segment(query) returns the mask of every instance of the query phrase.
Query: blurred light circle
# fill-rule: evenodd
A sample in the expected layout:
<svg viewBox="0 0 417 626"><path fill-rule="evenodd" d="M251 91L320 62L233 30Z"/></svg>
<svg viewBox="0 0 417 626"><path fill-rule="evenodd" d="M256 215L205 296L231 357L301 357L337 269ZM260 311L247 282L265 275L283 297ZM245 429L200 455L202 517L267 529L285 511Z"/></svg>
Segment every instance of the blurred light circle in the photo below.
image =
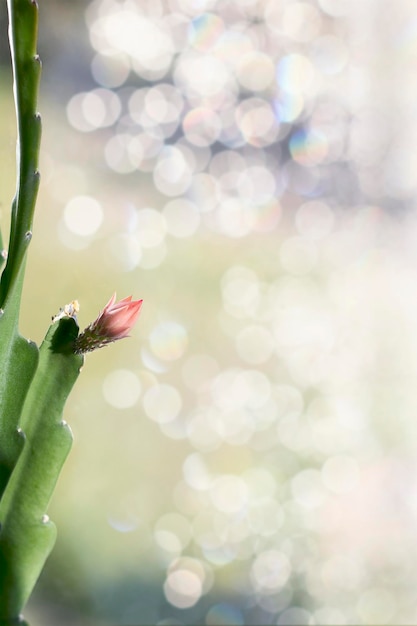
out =
<svg viewBox="0 0 417 626"><path fill-rule="evenodd" d="M207 559L207 552L219 551L223 546L223 542L218 532L223 525L227 518L221 517L217 514L218 518L216 519L216 512L207 509L205 510L201 510L193 519L193 535L195 543L203 548L205 555ZM212 562L215 562L211 559L208 559ZM217 519L220 521L216 524Z"/></svg>
<svg viewBox="0 0 417 626"><path fill-rule="evenodd" d="M372 587L362 593L357 604L357 611L363 623L376 625L383 625L391 623L396 611L397 601L391 590L383 587Z"/></svg>
<svg viewBox="0 0 417 626"><path fill-rule="evenodd" d="M229 368L220 372L213 381L211 387L211 392L213 401L216 406L226 412L232 412L237 410L246 408L253 409L261 408L269 399L271 392L271 385L268 378L265 373L258 370L243 370Z"/></svg>
<svg viewBox="0 0 417 626"><path fill-rule="evenodd" d="M117 7L115 4L113 10L106 15L103 15L96 19L90 27L90 36L93 46L100 52L124 53L130 57L134 70L140 75L147 77L155 76L159 77L165 73L169 66L173 52L173 48L169 33L162 28L161 24L140 14L134 5Z"/></svg>
<svg viewBox="0 0 417 626"><path fill-rule="evenodd" d="M242 101L238 106L235 114L238 127L248 143L257 147L269 145L275 142L278 129L278 121L269 102L260 98L253 97Z"/></svg>
<svg viewBox="0 0 417 626"><path fill-rule="evenodd" d="M86 92L81 92L72 96L68 102L66 107L66 111L67 117L69 122L74 128L83 132L88 132L94 130L94 126L93 126L85 119L82 106L84 99L87 94Z"/></svg>
<svg viewBox="0 0 417 626"><path fill-rule="evenodd" d="M177 513L168 513L161 516L156 523L154 531L157 542L164 548L174 552L176 551L181 552L190 542L192 535L192 530L190 524L185 517Z"/></svg>
<svg viewBox="0 0 417 626"><path fill-rule="evenodd" d="M113 170L120 174L124 174L132 172L136 169L136 164L132 161L129 150L130 145L132 141L132 135L125 133L119 133L112 136L107 142L104 149L104 154L107 165Z"/></svg>
<svg viewBox="0 0 417 626"><path fill-rule="evenodd" d="M321 163L327 155L329 147L329 143L327 137L321 132L313 130L308 131L302 129L294 132L290 138L289 143L289 148L292 158L298 163L306 167L312 167Z"/></svg>
<svg viewBox="0 0 417 626"><path fill-rule="evenodd" d="M146 91L144 98L144 107L145 111L149 117L159 124L165 124L174 122L178 123L180 115L184 105L184 101L180 92L173 86L167 83L161 83L156 86Z"/></svg>
<svg viewBox="0 0 417 626"><path fill-rule="evenodd" d="M127 79L130 71L130 66L126 55L118 53L113 54L96 54L91 63L91 70L94 80L101 85L108 88L113 88L118 87L124 83Z"/></svg>
<svg viewBox="0 0 417 626"><path fill-rule="evenodd" d="M251 166L241 173L238 179L237 187L240 197L246 200L246 203L252 203L257 205L261 205L270 201L274 198L276 191L276 185L275 178L271 171L266 167L262 166Z"/></svg>
<svg viewBox="0 0 417 626"><path fill-rule="evenodd" d="M184 462L182 468L185 481L191 488L200 491L205 491L210 488L213 483L213 478L208 468L204 458L199 452L194 452L187 457Z"/></svg>
<svg viewBox="0 0 417 626"><path fill-rule="evenodd" d="M314 345L313 336L310 345L300 346L289 356L287 367L293 381L302 388L317 386L325 381L334 374L331 370L331 359L324 351L322 346ZM329 441L323 437L323 445ZM316 446L320 447L321 443Z"/></svg>
<svg viewBox="0 0 417 626"><path fill-rule="evenodd" d="M265 3L264 15L263 16L265 25L267 29L272 30L274 35L279 34L279 36L282 36L283 10L283 6L281 3L277 3L276 0L267 0Z"/></svg>
<svg viewBox="0 0 417 626"><path fill-rule="evenodd" d="M164 584L164 593L166 598L169 603L178 608L184 609L194 606L199 600L202 594L202 583L199 577L194 572L179 569L168 574L167 578Z"/></svg>
<svg viewBox="0 0 417 626"><path fill-rule="evenodd" d="M255 218L256 218L253 230L256 232L263 233L270 232L275 230L281 218L282 212L282 205L276 198L272 197L270 201L262 202L255 207Z"/></svg>
<svg viewBox="0 0 417 626"><path fill-rule="evenodd" d="M77 94L71 98L67 106L67 114L69 121L73 127L80 131L87 132L94 130L101 127L106 127L111 125L119 118L121 111L121 105L119 97L110 90L100 88L87 92Z"/></svg>
<svg viewBox="0 0 417 626"><path fill-rule="evenodd" d="M135 232L139 245L144 249L157 247L164 241L166 232L166 223L163 215L158 211L152 208L144 208L137 211L136 216L136 227Z"/></svg>
<svg viewBox="0 0 417 626"><path fill-rule="evenodd" d="M186 330L183 326L176 322L170 321L165 321L154 327L149 336L149 341L150 347L154 355L161 360L170 361L179 359L184 353L186 349L188 341L188 335Z"/></svg>
<svg viewBox="0 0 417 626"><path fill-rule="evenodd" d="M146 125L144 120L145 116L145 98L150 88L143 88L135 89L130 95L127 103L129 112L132 119L134 121L138 124Z"/></svg>
<svg viewBox="0 0 417 626"><path fill-rule="evenodd" d="M69 230L77 235L85 237L91 236L95 234L101 226L103 219L103 211L101 205L95 198L88 196L76 196L68 202L64 209L64 221L66 226Z"/></svg>
<svg viewBox="0 0 417 626"><path fill-rule="evenodd" d="M318 3L323 12L333 17L341 17L349 14L352 9L352 0L318 0Z"/></svg>
<svg viewBox="0 0 417 626"><path fill-rule="evenodd" d="M143 403L145 411L148 417L154 421L162 424L170 422L176 418L180 412L182 407L182 400L180 395L176 388L171 385L159 383L146 391L143 398Z"/></svg>
<svg viewBox="0 0 417 626"><path fill-rule="evenodd" d="M245 471L242 477L247 485L251 504L271 501L275 494L277 487L276 480L270 471L262 467L254 466Z"/></svg>
<svg viewBox="0 0 417 626"><path fill-rule="evenodd" d="M195 234L199 227L200 223L200 215L197 206L192 202L183 198L178 198L167 203L164 207L162 213L165 219L168 233L173 236L181 239L191 237Z"/></svg>
<svg viewBox="0 0 417 626"><path fill-rule="evenodd" d="M174 81L180 90L184 92L192 100L195 96L199 98L209 98L225 92L229 92L233 84L233 80L225 62L218 58L212 55L203 55L185 52L179 60L174 70Z"/></svg>
<svg viewBox="0 0 417 626"><path fill-rule="evenodd" d="M250 576L252 583L257 592L269 594L278 591L284 587L287 583L291 574L291 565L287 556L283 553L275 549L262 551L255 559L251 567Z"/></svg>
<svg viewBox="0 0 417 626"><path fill-rule="evenodd" d="M130 173L136 170L147 171L153 167L154 162L153 157L150 153L154 151L158 152L161 146L159 137L157 138L151 137L150 133L144 132L133 136L125 135L125 140L121 139L124 144L120 146L115 146L117 151L114 156L110 154L106 155L106 160L114 163L113 169L121 173Z"/></svg>
<svg viewBox="0 0 417 626"><path fill-rule="evenodd" d="M156 158L164 145L164 141L162 136L160 133L156 133L155 128L150 132L142 132L134 135L127 143L127 151L129 159L132 165L143 171L152 171L154 168Z"/></svg>
<svg viewBox="0 0 417 626"><path fill-rule="evenodd" d="M322 201L314 200L302 204L297 211L295 219L295 223L297 230L301 236L310 239L320 239L330 234L333 229L335 219L334 214L330 207Z"/></svg>
<svg viewBox="0 0 417 626"><path fill-rule="evenodd" d="M242 57L254 50L254 45L248 34L237 29L227 28L220 39L218 41L216 47L213 51L218 58L222 60L234 71ZM229 91L233 93L234 89L234 83L231 83Z"/></svg>
<svg viewBox="0 0 417 626"><path fill-rule="evenodd" d="M172 11L164 16L164 21L165 27L169 29L171 38L175 52L179 53L187 47L188 41L189 17L181 11Z"/></svg>
<svg viewBox="0 0 417 626"><path fill-rule="evenodd" d="M309 59L304 55L297 53L292 53L282 58L279 62L277 68L277 78L279 86L288 93L293 94L303 94L308 92L315 77L315 70L313 65Z"/></svg>
<svg viewBox="0 0 417 626"><path fill-rule="evenodd" d="M88 124L95 128L102 126L106 115L106 110L105 105L102 99L95 92L90 92L85 94L83 98L81 107L84 118Z"/></svg>
<svg viewBox="0 0 417 626"><path fill-rule="evenodd" d="M218 139L221 129L221 121L217 113L209 108L201 106L193 109L187 113L182 122L183 130L187 139L191 144L202 147L211 145Z"/></svg>
<svg viewBox="0 0 417 626"><path fill-rule="evenodd" d="M238 184L239 180L245 176L240 175L238 171L232 169L223 173L219 176L218 181L220 184L221 190L223 193L224 200L222 200L222 204L227 198L227 200L231 199L235 200L234 196L235 196L234 192ZM221 206L220 202L218 206ZM244 194L240 194L241 196Z"/></svg>
<svg viewBox="0 0 417 626"><path fill-rule="evenodd" d="M211 563L217 567L223 567L226 565L235 561L237 557L238 548L229 544L224 544L214 539L209 543L206 539L202 542L202 552L207 562ZM213 534L215 538L214 532Z"/></svg>
<svg viewBox="0 0 417 626"><path fill-rule="evenodd" d="M132 69L137 75L146 81L157 81L161 79L166 75L172 60L172 56L175 51L172 41L159 31L158 36L162 44L159 55L156 51L157 56L153 56L153 50L148 57L145 55L136 55L130 54L129 57Z"/></svg>
<svg viewBox="0 0 417 626"><path fill-rule="evenodd" d="M216 180L220 180L224 177L230 176L231 174L241 176L245 171L248 165L244 156L236 150L229 150L225 149L214 153L209 166L210 172L215 178Z"/></svg>
<svg viewBox="0 0 417 626"><path fill-rule="evenodd" d="M223 602L213 606L207 611L205 622L207 626L243 626L244 622L244 618L241 610L233 605Z"/></svg>
<svg viewBox="0 0 417 626"><path fill-rule="evenodd" d="M292 478L291 483L291 490L295 501L305 509L312 510L320 506L325 501L325 494L320 472L315 469L307 469L301 471Z"/></svg>
<svg viewBox="0 0 417 626"><path fill-rule="evenodd" d="M202 10L209 10L214 8L218 0L203 0L203 2L196 4L194 0L177 0L178 6L182 13L188 16L200 15Z"/></svg>
<svg viewBox="0 0 417 626"><path fill-rule="evenodd" d="M158 158L156 166L153 173L154 182L157 189L162 193L168 196L174 196L179 195L185 192L189 186L191 182L192 171L183 154L180 149L170 146L166 146L161 152Z"/></svg>
<svg viewBox="0 0 417 626"><path fill-rule="evenodd" d="M281 26L285 35L291 39L298 42L308 42L314 40L317 36L322 25L321 15L318 9L314 6L306 2L293 2L286 5L283 13Z"/></svg>
<svg viewBox="0 0 417 626"><path fill-rule="evenodd" d="M206 52L214 47L225 30L225 26L223 21L219 16L212 13L203 13L196 17L190 22L188 30L188 41L191 46L200 51Z"/></svg>
<svg viewBox="0 0 417 626"><path fill-rule="evenodd" d="M186 423L183 417L175 420L161 424L160 425L160 431L167 437L174 440L187 440Z"/></svg>
<svg viewBox="0 0 417 626"><path fill-rule="evenodd" d="M268 613L277 615L280 613L292 603L294 592L291 586L288 585L276 593L273 594L259 595L259 606ZM317 622L320 624L331 624L331 622Z"/></svg>
<svg viewBox="0 0 417 626"><path fill-rule="evenodd" d="M219 423L222 419L212 407L200 410L187 422L187 436L193 447L197 450L205 452L219 448L222 442L220 431Z"/></svg>
<svg viewBox="0 0 417 626"><path fill-rule="evenodd" d="M342 610L325 606L314 611L313 618L316 624L340 625L341 626L345 624L346 622L345 616Z"/></svg>
<svg viewBox="0 0 417 626"><path fill-rule="evenodd" d="M300 307L290 307L287 311L283 311L274 322L274 330L277 343L277 348L279 352L288 350L291 345L293 349L287 352L287 357L290 361L294 356L296 363L298 358L303 361L303 353L309 361L309 356L320 356L323 352L328 353L335 345L336 330L335 319L330 312L325 310L317 311L308 307L304 308ZM294 350L294 348L299 348L299 350Z"/></svg>
<svg viewBox="0 0 417 626"><path fill-rule="evenodd" d="M214 482L210 490L210 497L216 509L227 514L235 514L242 510L246 507L248 498L248 491L245 482L239 477L231 475L224 475L217 478Z"/></svg>
<svg viewBox="0 0 417 626"><path fill-rule="evenodd" d="M225 108L220 112L220 116L222 125L219 141L221 143L226 147L232 149L238 149L245 145L247 141L243 134L236 117L236 105L234 102L233 108ZM248 126L250 121L249 116L247 117Z"/></svg>
<svg viewBox="0 0 417 626"><path fill-rule="evenodd" d="M190 198L199 209L200 212L205 213L213 210L217 204L220 191L218 182L215 176L205 173L199 173L194 175L193 175L191 183L187 193L188 198Z"/></svg>
<svg viewBox="0 0 417 626"><path fill-rule="evenodd" d="M327 589L337 589L345 591L353 591L356 595L358 590L364 583L364 577L365 573L362 560L353 552L344 552L336 554L323 562L320 569L320 574L324 584Z"/></svg>
<svg viewBox="0 0 417 626"><path fill-rule="evenodd" d="M332 456L325 462L321 471L323 483L329 490L337 494L342 494L350 492L358 485L360 476L358 464L354 458L349 456L340 455L338 456Z"/></svg>
<svg viewBox="0 0 417 626"><path fill-rule="evenodd" d="M260 298L260 282L256 274L252 269L242 266L231 266L223 275L220 281L224 307L227 312L235 317L241 318L250 317L256 313Z"/></svg>
<svg viewBox="0 0 417 626"><path fill-rule="evenodd" d="M105 377L103 384L103 393L104 397L109 404L116 408L122 409L131 407L135 405L141 393L141 385L139 379L131 370L119 369L111 372Z"/></svg>
<svg viewBox="0 0 417 626"><path fill-rule="evenodd" d="M270 57L266 54L258 51L254 51L244 56L238 66L237 71L237 76L241 85L248 90L256 92L265 90L270 86L274 79L274 65Z"/></svg>
<svg viewBox="0 0 417 626"><path fill-rule="evenodd" d="M99 99L104 110L102 115L96 120L96 114L93 106L89 114L92 118L92 122L98 127L107 127L113 125L120 117L122 105L118 95L108 89L99 88L92 91L86 99L85 104L88 103L90 97L95 99ZM87 120L89 120L89 118L86 111L85 115Z"/></svg>
<svg viewBox="0 0 417 626"><path fill-rule="evenodd" d="M279 121L288 123L296 120L302 112L304 108L304 99L301 95L284 92L274 101L274 108Z"/></svg>
<svg viewBox="0 0 417 626"><path fill-rule="evenodd" d="M249 442L255 431L256 427L255 421L253 415L244 407L230 408L227 412L221 413L218 420L213 424L222 440L232 445L237 446L245 445Z"/></svg>
<svg viewBox="0 0 417 626"><path fill-rule="evenodd" d="M155 530L154 535L155 541L158 545L160 547L167 552L171 553L174 555L178 555L181 553L182 549L181 543L178 538L176 534L170 531L164 530Z"/></svg>
<svg viewBox="0 0 417 626"><path fill-rule="evenodd" d="M250 234L256 222L256 213L250 210L243 200L239 198L229 198L219 203L217 214L217 227L219 232L227 236L234 238L238 238L246 236Z"/></svg>
<svg viewBox="0 0 417 626"><path fill-rule="evenodd" d="M125 533L132 532L138 528L139 522L135 516L125 514L125 516L109 515L107 519L109 526L118 532Z"/></svg>
<svg viewBox="0 0 417 626"><path fill-rule="evenodd" d="M193 157L193 171L202 172L207 169L211 159L212 155L210 146L190 146L186 138L185 137L177 142L177 145L187 149L189 151L190 151ZM189 197L189 192L187 189L187 197Z"/></svg>
<svg viewBox="0 0 417 626"><path fill-rule="evenodd" d="M276 498L266 497L264 496L252 502L248 514L249 527L253 534L262 537L273 537L277 535L277 531L284 525L285 517L283 509L277 501Z"/></svg>
<svg viewBox="0 0 417 626"><path fill-rule="evenodd" d="M274 351L274 338L270 331L262 326L256 325L250 325L240 331L236 338L236 348L239 355L245 362L252 364L261 364L268 360Z"/></svg>
<svg viewBox="0 0 417 626"><path fill-rule="evenodd" d="M237 377L238 385L244 389L243 398L245 405L250 409L260 409L267 403L271 395L271 383L266 373L258 369L248 369L240 372Z"/></svg>
<svg viewBox="0 0 417 626"><path fill-rule="evenodd" d="M303 396L299 389L294 386L283 384L274 386L274 397L277 407L277 416L280 420L285 416L299 417L304 408L304 401Z"/></svg>
<svg viewBox="0 0 417 626"><path fill-rule="evenodd" d="M308 445L308 430L302 426L302 422L294 415L283 416L278 422L277 429L280 442L287 448L295 452L299 452L305 449Z"/></svg>
<svg viewBox="0 0 417 626"><path fill-rule="evenodd" d="M277 622L277 626L310 626L313 622L311 613L302 608L298 607L291 607L282 612L279 617Z"/></svg>
<svg viewBox="0 0 417 626"><path fill-rule="evenodd" d="M89 132L96 129L96 126L86 119L83 106L85 98L88 94L83 92L75 95L68 102L66 109L67 117L70 124L77 130L84 132ZM102 109L100 114L103 114Z"/></svg>

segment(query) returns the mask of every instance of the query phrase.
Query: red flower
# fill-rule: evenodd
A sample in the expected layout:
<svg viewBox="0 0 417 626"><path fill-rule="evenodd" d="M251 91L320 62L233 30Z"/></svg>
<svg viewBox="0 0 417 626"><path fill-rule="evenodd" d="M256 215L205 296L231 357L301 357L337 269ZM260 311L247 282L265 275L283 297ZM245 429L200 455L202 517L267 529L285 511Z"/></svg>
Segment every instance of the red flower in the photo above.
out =
<svg viewBox="0 0 417 626"><path fill-rule="evenodd" d="M97 334L107 336L113 340L117 340L128 336L128 334L133 327L139 314L143 300L132 301L132 296L127 297L115 303L116 294L113 295L96 320L92 325L97 333Z"/></svg>
<svg viewBox="0 0 417 626"><path fill-rule="evenodd" d="M115 303L116 294L114 294L99 315L96 320L89 325L78 337L75 342L75 353L82 353L91 351L128 336L136 321L142 306L143 300L132 301L132 296L127 297Z"/></svg>

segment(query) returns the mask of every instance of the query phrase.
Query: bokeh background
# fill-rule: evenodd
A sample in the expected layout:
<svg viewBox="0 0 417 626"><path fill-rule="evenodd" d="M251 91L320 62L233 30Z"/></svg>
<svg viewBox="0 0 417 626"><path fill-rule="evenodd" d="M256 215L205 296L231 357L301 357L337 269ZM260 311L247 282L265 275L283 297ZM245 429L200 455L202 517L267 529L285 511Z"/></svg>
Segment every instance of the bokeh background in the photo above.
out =
<svg viewBox="0 0 417 626"><path fill-rule="evenodd" d="M59 538L25 614L32 626L182 625L233 626L272 624L282 625L417 624L417 67L417 10L414 0L40 0L39 47L44 69L39 104L44 126L41 162L42 182L30 255L21 322L21 332L40 343L53 314L75 297L80 303L80 327L92 321L113 292L145 299L143 312L131 338L89 356L65 411L76 438L49 512L59 527ZM6 234L15 176L15 128L4 2L0 6L0 200L2 229Z"/></svg>

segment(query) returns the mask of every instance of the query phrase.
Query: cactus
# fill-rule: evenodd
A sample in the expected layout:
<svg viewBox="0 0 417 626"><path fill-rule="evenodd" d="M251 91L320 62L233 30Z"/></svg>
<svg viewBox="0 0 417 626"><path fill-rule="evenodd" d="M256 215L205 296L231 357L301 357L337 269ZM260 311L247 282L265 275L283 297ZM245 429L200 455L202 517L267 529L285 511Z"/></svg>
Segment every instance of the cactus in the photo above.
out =
<svg viewBox="0 0 417 626"><path fill-rule="evenodd" d="M20 335L18 323L27 252L32 235L32 223L39 183L38 161L41 133L40 117L36 110L40 63L36 50L38 8L35 0L8 0L9 28L18 134L17 165L17 187L12 206L8 256L0 281L0 584L0 625L26 624L20 616L56 539L56 528L47 516L47 508L64 462L72 445L72 431L62 417L65 402L80 372L85 353L127 336L140 312L142 301L132 301L131 296L117 302L115 293L97 318L80 335L76 317L78 302L66 305L54 319L40 348ZM0 268L4 263L3 243L0 236Z"/></svg>
<svg viewBox="0 0 417 626"><path fill-rule="evenodd" d="M29 0L8 0L10 46L11 50L18 135L17 158L17 187L12 206L8 259L0 280L0 441L0 497L22 448L22 443L16 432L20 414L29 385L34 375L38 359L38 350L34 343L28 341L19 334L18 321L24 274L26 252L31 239L33 217L39 183L38 160L41 132L40 117L36 110L38 85L40 76L40 61L36 51L38 7Z"/></svg>
<svg viewBox="0 0 417 626"><path fill-rule="evenodd" d="M72 445L72 436L70 428L62 419L63 408L67 397L79 373L84 357L73 353L73 343L78 334L78 325L72 317L65 317L52 324L40 348L39 363L23 407L18 435L23 442L23 448L6 488L0 504L0 606L3 613L0 617L17 617L27 600L55 541L56 530L46 513L59 473Z"/></svg>

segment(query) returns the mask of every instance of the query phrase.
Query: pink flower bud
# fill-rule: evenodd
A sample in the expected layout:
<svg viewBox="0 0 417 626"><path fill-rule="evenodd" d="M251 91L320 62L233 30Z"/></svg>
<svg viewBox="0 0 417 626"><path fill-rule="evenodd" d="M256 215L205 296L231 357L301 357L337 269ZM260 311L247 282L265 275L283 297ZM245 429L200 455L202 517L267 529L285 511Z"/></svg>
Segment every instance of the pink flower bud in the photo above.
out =
<svg viewBox="0 0 417 626"><path fill-rule="evenodd" d="M136 321L140 312L143 300L132 301L132 296L127 297L115 303L116 294L114 294L99 315L96 320L89 325L77 338L75 342L75 353L82 353L91 351L128 336Z"/></svg>

